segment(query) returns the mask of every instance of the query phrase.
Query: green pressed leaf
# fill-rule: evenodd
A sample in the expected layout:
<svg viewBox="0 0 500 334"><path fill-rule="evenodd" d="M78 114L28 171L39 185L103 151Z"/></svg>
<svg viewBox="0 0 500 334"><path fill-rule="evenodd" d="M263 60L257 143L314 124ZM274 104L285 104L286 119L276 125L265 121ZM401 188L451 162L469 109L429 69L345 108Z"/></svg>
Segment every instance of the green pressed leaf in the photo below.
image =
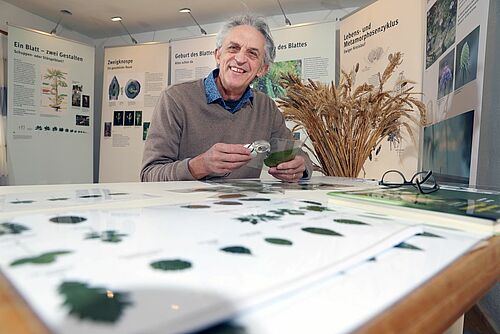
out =
<svg viewBox="0 0 500 334"><path fill-rule="evenodd" d="M153 268L158 270L169 271L176 271L188 269L192 267L192 266L191 262L179 259L175 259L173 260L161 260L153 262L149 265Z"/></svg>
<svg viewBox="0 0 500 334"><path fill-rule="evenodd" d="M265 238L265 241L272 244L281 245L285 245L289 246L293 244L291 241L285 239L275 238Z"/></svg>
<svg viewBox="0 0 500 334"><path fill-rule="evenodd" d="M329 208L324 206L313 205L309 205L309 206L299 208L305 210L317 212L330 211L334 211Z"/></svg>
<svg viewBox="0 0 500 334"><path fill-rule="evenodd" d="M90 195L84 195L78 197L80 198L84 198L82 199L91 198L97 198L102 197L102 195L94 194L88 194Z"/></svg>
<svg viewBox="0 0 500 334"><path fill-rule="evenodd" d="M224 199L232 199L246 197L246 195L242 194L222 194L218 196L219 198Z"/></svg>
<svg viewBox="0 0 500 334"><path fill-rule="evenodd" d="M335 222L342 224L360 225L370 225L367 223L365 223L361 221L350 219L334 219L334 223Z"/></svg>
<svg viewBox="0 0 500 334"><path fill-rule="evenodd" d="M108 230L100 233L96 232L91 232L86 235L85 239L101 239L101 241L105 242L116 243L121 242L123 236L127 236L127 234L120 233L116 233L118 232L114 230Z"/></svg>
<svg viewBox="0 0 500 334"><path fill-rule="evenodd" d="M252 254L250 249L247 248L242 246L231 246L229 247L221 248L221 251L228 252L228 253L241 254L250 255Z"/></svg>
<svg viewBox="0 0 500 334"><path fill-rule="evenodd" d="M339 233L332 230L323 228L308 227L306 228L302 228L303 231L310 233L322 235L335 236L343 236L343 235Z"/></svg>
<svg viewBox="0 0 500 334"><path fill-rule="evenodd" d="M210 206L209 205L193 204L191 205L187 205L181 206L182 208L195 209L199 209L210 208Z"/></svg>
<svg viewBox="0 0 500 334"><path fill-rule="evenodd" d="M47 199L50 201L64 201L70 199L66 197L61 197L59 198L53 198Z"/></svg>
<svg viewBox="0 0 500 334"><path fill-rule="evenodd" d="M12 204L29 204L35 202L32 200L18 200L10 202Z"/></svg>
<svg viewBox="0 0 500 334"><path fill-rule="evenodd" d="M255 225L261 222L271 221L276 220L280 220L281 218L280 216L264 214L252 214L246 216L235 218L241 222L248 222L254 225Z"/></svg>
<svg viewBox="0 0 500 334"><path fill-rule="evenodd" d="M260 198L254 197L256 198L244 198L239 200L242 201L254 201L256 202L263 201L261 202L266 201L270 201L270 199L268 198Z"/></svg>
<svg viewBox="0 0 500 334"><path fill-rule="evenodd" d="M242 203L241 202L233 201L221 201L217 202L214 202L214 204L223 205L242 205Z"/></svg>
<svg viewBox="0 0 500 334"><path fill-rule="evenodd" d="M302 215L306 214L302 211L293 209L277 209L275 210L270 210L269 212L277 215L282 216L286 214L293 215Z"/></svg>
<svg viewBox="0 0 500 334"><path fill-rule="evenodd" d="M54 262L58 256L73 253L70 251L54 251L52 252L44 253L38 256L22 258L12 262L9 266L16 266L24 264L48 264Z"/></svg>
<svg viewBox="0 0 500 334"><path fill-rule="evenodd" d="M322 204L318 202L308 200L305 200L301 201L301 202L313 205L321 206Z"/></svg>
<svg viewBox="0 0 500 334"><path fill-rule="evenodd" d="M417 236L425 237L442 238L443 238L442 236L438 235L428 232L425 232L417 234Z"/></svg>
<svg viewBox="0 0 500 334"><path fill-rule="evenodd" d="M75 224L83 222L87 220L87 219L83 217L73 216L59 216L49 219L49 220L54 223L63 224Z"/></svg>
<svg viewBox="0 0 500 334"><path fill-rule="evenodd" d="M0 236L6 234L4 235L11 234L20 234L25 231L29 230L30 229L20 224L7 222L5 222L0 224Z"/></svg>
<svg viewBox="0 0 500 334"><path fill-rule="evenodd" d="M64 299L63 305L69 309L69 314L83 320L89 320L98 322L115 323L122 316L124 309L133 304L129 299L129 292L111 291L103 287L89 287L88 284L74 281L68 281L62 283L58 288L58 292Z"/></svg>
<svg viewBox="0 0 500 334"><path fill-rule="evenodd" d="M422 249L411 244L404 242L403 242L399 244L394 247L398 248L412 250L417 250L421 251Z"/></svg>

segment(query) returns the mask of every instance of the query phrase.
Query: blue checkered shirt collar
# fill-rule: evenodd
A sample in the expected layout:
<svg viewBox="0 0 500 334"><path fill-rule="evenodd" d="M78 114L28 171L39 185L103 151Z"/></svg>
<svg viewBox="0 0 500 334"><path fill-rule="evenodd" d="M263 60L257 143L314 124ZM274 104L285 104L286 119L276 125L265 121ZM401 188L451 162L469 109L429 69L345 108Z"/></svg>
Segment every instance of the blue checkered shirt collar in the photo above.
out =
<svg viewBox="0 0 500 334"><path fill-rule="evenodd" d="M241 109L247 102L251 102L253 99L253 94L252 90L249 86L245 92L239 100L234 104L229 105L225 102L218 89L215 81L219 73L219 69L215 69L205 78L204 83L205 93L208 104L216 103L222 106L226 110L232 113L234 113Z"/></svg>

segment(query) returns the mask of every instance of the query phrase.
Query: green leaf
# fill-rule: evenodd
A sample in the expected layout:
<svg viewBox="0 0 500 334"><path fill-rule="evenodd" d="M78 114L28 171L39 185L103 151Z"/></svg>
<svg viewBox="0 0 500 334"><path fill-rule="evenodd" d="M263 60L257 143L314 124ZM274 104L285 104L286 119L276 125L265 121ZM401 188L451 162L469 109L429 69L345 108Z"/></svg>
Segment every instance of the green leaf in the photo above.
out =
<svg viewBox="0 0 500 334"><path fill-rule="evenodd" d="M243 198L239 200L242 201L256 201L254 202L263 201L270 201L270 199L268 198L260 198L256 197L254 198Z"/></svg>
<svg viewBox="0 0 500 334"><path fill-rule="evenodd" d="M329 211L334 211L329 208L324 206L312 205L308 206L299 208L302 209L310 211L318 212Z"/></svg>
<svg viewBox="0 0 500 334"><path fill-rule="evenodd" d="M422 249L411 244L404 242L403 242L393 247L404 249L413 250L417 250L422 251Z"/></svg>
<svg viewBox="0 0 500 334"><path fill-rule="evenodd" d="M275 210L270 210L269 212L280 216L284 216L285 214L294 215L302 215L306 214L302 211L293 209L277 209Z"/></svg>
<svg viewBox="0 0 500 334"><path fill-rule="evenodd" d="M161 260L153 262L149 265L153 268L158 270L169 271L176 271L188 269L192 267L192 266L191 262L179 259L175 259L173 260Z"/></svg>
<svg viewBox="0 0 500 334"><path fill-rule="evenodd" d="M193 204L191 205L187 205L181 206L182 208L195 209L199 209L210 208L210 206L209 205Z"/></svg>
<svg viewBox="0 0 500 334"><path fill-rule="evenodd" d="M261 222L271 221L275 220L279 220L282 218L279 216L264 214L252 214L246 216L235 218L241 222L248 222L254 225L255 225Z"/></svg>
<svg viewBox="0 0 500 334"><path fill-rule="evenodd" d="M293 244L291 241L285 239L275 238L265 238L265 241L272 244L279 245L285 245L289 246Z"/></svg>
<svg viewBox="0 0 500 334"><path fill-rule="evenodd" d="M63 255L73 253L70 251L54 251L52 252L44 253L38 256L22 258L12 262L9 266L16 266L24 264L46 264L53 263L59 255Z"/></svg>
<svg viewBox="0 0 500 334"><path fill-rule="evenodd" d="M310 233L322 235L335 236L343 236L343 235L339 233L332 230L323 228L308 227L306 228L302 228L303 231Z"/></svg>
<svg viewBox="0 0 500 334"><path fill-rule="evenodd" d="M361 221L350 219L334 219L335 222L342 224L360 225L370 225L367 223L365 223Z"/></svg>
<svg viewBox="0 0 500 334"><path fill-rule="evenodd" d="M288 150L280 151L272 153L264 160L265 165L269 167L274 167L280 164L281 163L293 160L297 152L298 151L294 149L290 149Z"/></svg>
<svg viewBox="0 0 500 334"><path fill-rule="evenodd" d="M83 222L87 220L87 219L83 217L73 216L59 216L49 219L49 220L54 223L63 224L75 224Z"/></svg>
<svg viewBox="0 0 500 334"><path fill-rule="evenodd" d="M442 238L444 237L428 232L424 232L422 233L418 233L417 236L425 237Z"/></svg>
<svg viewBox="0 0 500 334"><path fill-rule="evenodd" d="M242 246L231 246L229 247L221 248L221 251L237 254L252 255L251 251L247 248Z"/></svg>
<svg viewBox="0 0 500 334"><path fill-rule="evenodd" d="M242 203L241 202L233 201L217 201L219 202L214 202L214 204L223 205L242 205Z"/></svg>
<svg viewBox="0 0 500 334"><path fill-rule="evenodd" d="M323 205L321 203L313 201L308 200L305 200L301 201L301 202L313 205L319 206Z"/></svg>
<svg viewBox="0 0 500 334"><path fill-rule="evenodd" d="M124 309L133 304L129 299L129 293L117 291L111 291L104 287L89 287L88 284L74 281L68 281L62 283L58 288L58 293L62 295L64 299L63 305L69 308L69 314L83 320L90 320L98 322L111 323L115 323L122 316Z"/></svg>
<svg viewBox="0 0 500 334"><path fill-rule="evenodd" d="M6 234L20 234L25 231L29 230L30 229L20 224L7 222L5 222L0 224L0 236Z"/></svg>

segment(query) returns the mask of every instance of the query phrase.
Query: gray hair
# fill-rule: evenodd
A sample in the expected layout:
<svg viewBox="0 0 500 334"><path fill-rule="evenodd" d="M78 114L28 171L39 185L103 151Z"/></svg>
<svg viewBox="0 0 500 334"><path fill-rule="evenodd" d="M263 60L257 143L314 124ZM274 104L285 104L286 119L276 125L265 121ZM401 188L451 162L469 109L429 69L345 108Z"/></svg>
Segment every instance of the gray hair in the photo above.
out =
<svg viewBox="0 0 500 334"><path fill-rule="evenodd" d="M246 15L237 16L232 18L226 23L222 27L218 33L216 37L216 48L219 49L221 48L224 40L227 35L231 29L241 25L245 25L252 26L262 34L265 39L265 51L264 64L272 64L275 58L276 52L275 45L271 35L270 30L264 18L245 14Z"/></svg>

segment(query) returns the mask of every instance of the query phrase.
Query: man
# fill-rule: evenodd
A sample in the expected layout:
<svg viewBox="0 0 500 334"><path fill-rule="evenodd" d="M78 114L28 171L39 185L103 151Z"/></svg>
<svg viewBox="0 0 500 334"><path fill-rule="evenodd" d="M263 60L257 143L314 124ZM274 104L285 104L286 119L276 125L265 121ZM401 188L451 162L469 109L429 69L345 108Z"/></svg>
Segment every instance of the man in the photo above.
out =
<svg viewBox="0 0 500 334"><path fill-rule="evenodd" d="M144 151L141 181L163 181L207 179L219 177L234 178L259 178L261 169L247 166L251 158L250 150L243 145L259 140L269 140L273 137L291 139L292 135L274 101L262 93L251 89L250 84L256 77L265 75L275 56L275 48L267 24L260 18L247 15L234 18L223 26L216 39L215 57L218 67L204 79L173 85L163 92L154 111ZM308 178L312 172L312 165L307 155L301 151L294 159L269 169L269 173L278 179L289 182L296 182L302 178Z"/></svg>

